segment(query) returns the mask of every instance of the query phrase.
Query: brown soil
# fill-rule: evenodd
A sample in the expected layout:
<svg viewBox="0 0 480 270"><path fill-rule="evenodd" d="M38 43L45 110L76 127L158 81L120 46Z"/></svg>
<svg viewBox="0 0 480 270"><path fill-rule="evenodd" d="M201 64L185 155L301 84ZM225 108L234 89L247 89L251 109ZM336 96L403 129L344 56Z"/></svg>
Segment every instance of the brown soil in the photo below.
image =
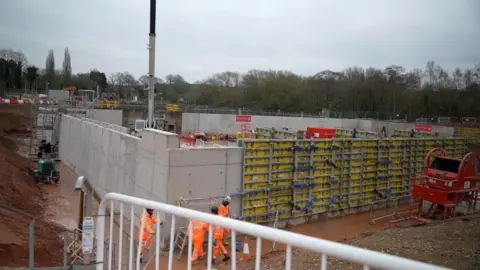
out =
<svg viewBox="0 0 480 270"><path fill-rule="evenodd" d="M480 246L477 241L480 237L480 215L476 215L418 227L405 227L388 229L371 233L366 233L359 236L340 241L346 244L425 262L454 269L463 269L467 270L480 269ZM293 257L292 268L298 270L319 269L321 265L321 254L298 249L293 249L292 253ZM261 269L272 270L285 269L285 251L269 253L263 256ZM351 263L334 258L328 258L327 269L362 269L361 265ZM254 260L248 262L240 261L236 269L254 269ZM216 269L230 269L225 265L218 265Z"/></svg>
<svg viewBox="0 0 480 270"><path fill-rule="evenodd" d="M16 153L16 148L14 143L6 138L0 137L0 202L29 213L36 217L43 217L44 211L42 194L40 188L29 174L29 163L27 159ZM29 218L0 208L0 266L21 267L28 266L28 234ZM63 258L63 243L58 234L59 231L51 226L41 223L38 220L35 224L35 266L56 266L61 265ZM15 114L7 113L11 119L5 119L3 114L0 115L0 129L7 130L18 130L18 127L24 127L24 117L11 117Z"/></svg>
<svg viewBox="0 0 480 270"><path fill-rule="evenodd" d="M21 133L25 133L30 124L30 118L26 116L20 111L10 110L5 110L0 106L0 130L1 130L9 134Z"/></svg>

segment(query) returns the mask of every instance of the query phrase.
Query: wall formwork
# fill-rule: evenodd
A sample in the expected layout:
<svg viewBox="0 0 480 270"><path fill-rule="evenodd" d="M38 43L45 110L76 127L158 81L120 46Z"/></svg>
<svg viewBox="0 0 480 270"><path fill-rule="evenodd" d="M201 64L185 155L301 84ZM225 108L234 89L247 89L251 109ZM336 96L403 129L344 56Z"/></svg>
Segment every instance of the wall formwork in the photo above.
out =
<svg viewBox="0 0 480 270"><path fill-rule="evenodd" d="M244 219L251 222L260 223L274 222L276 215L281 219L289 219L356 208L370 205L380 198L405 198L410 192L412 174L422 170L425 156L432 148L441 147L445 149L449 156L460 158L467 154L467 140L463 138L415 138L363 139L342 138L342 139L306 140L283 139L243 140L244 153L242 185L242 201L241 212Z"/></svg>
<svg viewBox="0 0 480 270"><path fill-rule="evenodd" d="M476 127L467 127L457 126L456 128L455 126L454 136L459 137L464 137L468 138L469 142L474 143L480 143L480 128Z"/></svg>

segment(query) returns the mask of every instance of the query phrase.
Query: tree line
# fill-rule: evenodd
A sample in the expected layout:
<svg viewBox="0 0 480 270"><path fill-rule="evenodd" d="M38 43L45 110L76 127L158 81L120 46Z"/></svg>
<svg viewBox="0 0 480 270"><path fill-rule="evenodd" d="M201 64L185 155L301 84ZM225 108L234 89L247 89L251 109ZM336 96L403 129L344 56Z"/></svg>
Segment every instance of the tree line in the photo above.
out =
<svg viewBox="0 0 480 270"><path fill-rule="evenodd" d="M178 74L171 74L163 78L156 78L155 88L156 100L168 103L182 103L189 106L202 105L212 108L244 108L252 110L262 110L288 112L318 113L328 111L343 112L362 111L375 118L375 114L390 114L395 117L406 114L420 116L465 116L480 117L480 64L465 69L457 68L451 73L433 61L428 61L423 69L406 70L403 66L392 65L382 69L373 67L365 68L355 66L346 68L342 71L323 70L312 76L302 76L289 71L263 70L254 69L244 73L228 71L212 75L204 80L191 83ZM61 69L56 69L54 52L50 50L47 54L44 70L29 64L22 51L0 50L0 89L35 89L39 92L49 89L59 89L70 86L75 86L80 89L95 89L99 87L101 92L117 93L123 100L130 101L136 96L139 100L147 99L148 75L135 78L130 72L118 72L107 75L103 72L93 69L87 73L73 73L70 53L66 47Z"/></svg>

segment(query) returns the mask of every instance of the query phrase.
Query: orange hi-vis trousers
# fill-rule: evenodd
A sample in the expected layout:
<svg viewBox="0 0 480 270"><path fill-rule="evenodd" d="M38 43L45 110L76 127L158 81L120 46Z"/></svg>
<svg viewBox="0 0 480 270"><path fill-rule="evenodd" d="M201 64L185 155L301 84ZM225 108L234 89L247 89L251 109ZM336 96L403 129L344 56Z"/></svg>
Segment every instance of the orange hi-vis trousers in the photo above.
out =
<svg viewBox="0 0 480 270"><path fill-rule="evenodd" d="M214 247L213 259L216 259L218 255L220 250L224 255L227 254L228 254L228 252L223 243L224 237L225 234L230 232L229 231L228 229L224 229L219 226L215 226L214 228L213 235L214 240L215 238L215 243L216 243Z"/></svg>
<svg viewBox="0 0 480 270"><path fill-rule="evenodd" d="M148 249L150 249L152 247L153 243L153 239L152 239L153 234L148 233L144 233L142 239L141 251L142 255L145 249L145 245L146 247L148 244Z"/></svg>
<svg viewBox="0 0 480 270"><path fill-rule="evenodd" d="M141 253L143 254L146 245L148 240L148 248L150 248L153 244L153 234L154 230L153 229L155 223L156 225L157 220L154 215L149 215L146 211L140 221L141 223L139 228L138 237L140 241L142 224L143 226L143 233L141 241L142 242L141 249Z"/></svg>
<svg viewBox="0 0 480 270"><path fill-rule="evenodd" d="M193 253L191 259L192 263L197 261L199 257L203 257L205 254L203 251L203 245L205 234L205 232L209 230L209 225L206 223L201 221L195 220L191 223L193 224L192 232L192 236L190 236L192 239L193 249ZM189 233L189 228L187 230Z"/></svg>

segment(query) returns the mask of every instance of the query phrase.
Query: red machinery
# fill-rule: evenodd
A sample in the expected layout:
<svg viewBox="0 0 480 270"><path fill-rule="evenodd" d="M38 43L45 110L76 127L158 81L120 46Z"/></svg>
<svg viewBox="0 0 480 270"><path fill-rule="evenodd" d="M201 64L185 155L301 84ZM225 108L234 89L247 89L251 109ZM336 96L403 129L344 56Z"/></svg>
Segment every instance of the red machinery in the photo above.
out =
<svg viewBox="0 0 480 270"><path fill-rule="evenodd" d="M204 140L202 141L207 141L207 137L206 133L198 131L194 131L196 132L190 132L187 134L180 134L180 138L186 141L187 143L188 144L194 146L196 142L197 139Z"/></svg>
<svg viewBox="0 0 480 270"><path fill-rule="evenodd" d="M464 201L469 205L466 214L468 214L473 205L473 212L475 212L478 193L477 182L480 182L480 153L469 153L461 159L450 158L446 156L446 151L441 148L433 148L427 155L424 164L424 172L413 174L412 183L412 196L410 206L410 217L427 224L431 221L421 216L428 217L438 212L442 213L443 219L456 216L456 206ZM423 201L432 202L426 214L423 216ZM413 210L415 206L414 199L418 199L418 212L415 216ZM424 183L417 183L417 178L423 179Z"/></svg>

